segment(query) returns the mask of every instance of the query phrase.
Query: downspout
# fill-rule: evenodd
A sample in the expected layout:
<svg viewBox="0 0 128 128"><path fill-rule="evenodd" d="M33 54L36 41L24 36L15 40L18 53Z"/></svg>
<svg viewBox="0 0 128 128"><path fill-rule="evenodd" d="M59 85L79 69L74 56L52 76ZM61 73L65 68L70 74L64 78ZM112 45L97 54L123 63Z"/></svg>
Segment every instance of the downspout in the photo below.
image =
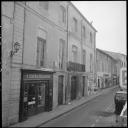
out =
<svg viewBox="0 0 128 128"><path fill-rule="evenodd" d="M82 24L83 18L81 21L81 64L82 62L82 52L83 54L82 49L82 42L83 44L82 39Z"/></svg>
<svg viewBox="0 0 128 128"><path fill-rule="evenodd" d="M23 39L22 52L22 67L23 69L24 59L24 49L25 37L25 30L26 18L26 8L24 8L24 22L23 26L24 24L23 29ZM24 4L26 7L26 2Z"/></svg>
<svg viewBox="0 0 128 128"><path fill-rule="evenodd" d="M12 61L13 57L12 59L13 56L11 57L9 53L10 65L10 82L9 86L10 84L9 88L8 99L8 112L7 115L8 113L7 123L8 127L10 123L9 120L10 106L10 100L11 90L11 86L12 72L12 65L13 59ZM15 26L14 28L15 24L15 8L16 8L15 4L16 4L14 0L14 4L13 17L13 27L12 40L12 51L13 51L14 37L14 30Z"/></svg>
<svg viewBox="0 0 128 128"><path fill-rule="evenodd" d="M94 69L94 82L96 83L93 83L97 86L96 82L97 83L96 81L98 80L95 78L97 78L96 73L96 34L95 32L94 39L94 67L93 65Z"/></svg>
<svg viewBox="0 0 128 128"><path fill-rule="evenodd" d="M71 4L68 4L67 7L67 52L66 56L67 60L66 67L67 75L67 79L65 91L65 104L69 103L67 102L68 98L67 94L68 96L68 85L69 81L68 83L69 79L69 75L67 70L68 64L68 17L69 5Z"/></svg>
<svg viewBox="0 0 128 128"><path fill-rule="evenodd" d="M83 23L82 25L83 20L82 18L81 23L81 64L83 64L83 48L82 45L83 47L82 34L82 29ZM82 96L81 91L82 93L83 89L82 87L85 85L82 86L83 83L80 81L79 80L80 84L79 82L80 86L80 90L79 94L80 92L80 96ZM82 77L83 76L83 72L81 76ZM82 80L82 78L80 79Z"/></svg>

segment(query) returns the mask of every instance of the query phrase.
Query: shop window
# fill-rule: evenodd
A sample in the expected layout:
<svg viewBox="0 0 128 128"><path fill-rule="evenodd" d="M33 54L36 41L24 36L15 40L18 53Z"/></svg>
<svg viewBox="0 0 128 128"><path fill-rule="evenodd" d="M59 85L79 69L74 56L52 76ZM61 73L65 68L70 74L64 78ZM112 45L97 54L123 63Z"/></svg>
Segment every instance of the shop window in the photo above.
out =
<svg viewBox="0 0 128 128"><path fill-rule="evenodd" d="M43 106L45 106L45 86L42 82L41 86L38 86L37 91L38 89L38 107Z"/></svg>

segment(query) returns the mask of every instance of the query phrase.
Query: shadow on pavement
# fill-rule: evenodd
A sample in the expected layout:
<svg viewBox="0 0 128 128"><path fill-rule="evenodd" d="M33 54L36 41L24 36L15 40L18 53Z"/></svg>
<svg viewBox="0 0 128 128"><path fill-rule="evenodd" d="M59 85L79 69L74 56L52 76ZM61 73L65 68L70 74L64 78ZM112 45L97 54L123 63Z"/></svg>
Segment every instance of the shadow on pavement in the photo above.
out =
<svg viewBox="0 0 128 128"><path fill-rule="evenodd" d="M104 117L108 117L114 115L114 112L110 112L102 111L98 111L94 113L96 114L95 115Z"/></svg>

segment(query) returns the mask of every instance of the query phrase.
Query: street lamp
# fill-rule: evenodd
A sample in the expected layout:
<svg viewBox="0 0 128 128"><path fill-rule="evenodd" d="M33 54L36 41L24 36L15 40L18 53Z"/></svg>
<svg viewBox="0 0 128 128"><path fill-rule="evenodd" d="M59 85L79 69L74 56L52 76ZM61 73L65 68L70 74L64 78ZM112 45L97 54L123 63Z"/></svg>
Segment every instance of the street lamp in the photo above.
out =
<svg viewBox="0 0 128 128"><path fill-rule="evenodd" d="M19 51L20 47L20 43L16 42L14 44L14 50L11 51L10 54L11 57L16 53Z"/></svg>

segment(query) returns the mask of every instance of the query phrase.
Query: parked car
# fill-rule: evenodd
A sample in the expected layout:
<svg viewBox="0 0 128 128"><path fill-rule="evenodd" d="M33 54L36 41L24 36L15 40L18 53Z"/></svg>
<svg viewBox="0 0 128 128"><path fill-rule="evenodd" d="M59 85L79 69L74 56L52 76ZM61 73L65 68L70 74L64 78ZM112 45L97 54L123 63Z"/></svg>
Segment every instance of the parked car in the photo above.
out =
<svg viewBox="0 0 128 128"><path fill-rule="evenodd" d="M126 102L121 113L119 117L119 122L117 123L119 123L121 127L127 127L127 102Z"/></svg>
<svg viewBox="0 0 128 128"><path fill-rule="evenodd" d="M114 98L114 101L115 101L115 114L116 114L116 122L119 122L120 121L120 118L121 120L123 119L123 116L120 117L121 113L124 107L125 103L127 102L127 92L126 91L117 91ZM119 118L118 118L119 117ZM121 118L122 118L122 119Z"/></svg>

